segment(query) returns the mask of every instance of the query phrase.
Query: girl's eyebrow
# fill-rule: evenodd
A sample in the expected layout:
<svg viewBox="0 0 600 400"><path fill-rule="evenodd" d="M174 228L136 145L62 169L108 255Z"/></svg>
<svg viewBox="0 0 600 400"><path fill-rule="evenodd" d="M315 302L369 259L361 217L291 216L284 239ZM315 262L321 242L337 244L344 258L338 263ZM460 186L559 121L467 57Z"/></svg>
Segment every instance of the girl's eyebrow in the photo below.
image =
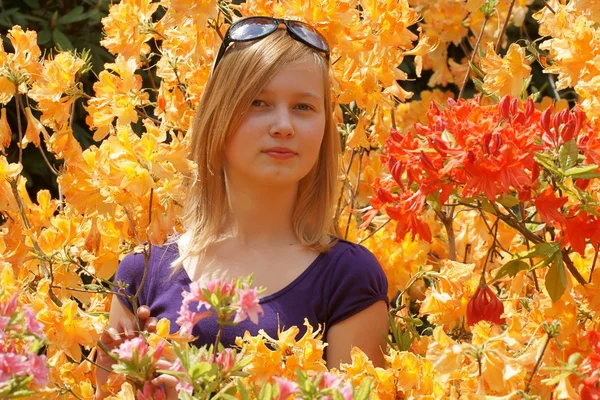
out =
<svg viewBox="0 0 600 400"><path fill-rule="evenodd" d="M322 99L322 96L319 95L313 92L307 91L309 92L305 92L291 93L294 95L298 97L307 97L317 99ZM273 92L267 89L261 90L261 94L266 94L264 95L273 94Z"/></svg>

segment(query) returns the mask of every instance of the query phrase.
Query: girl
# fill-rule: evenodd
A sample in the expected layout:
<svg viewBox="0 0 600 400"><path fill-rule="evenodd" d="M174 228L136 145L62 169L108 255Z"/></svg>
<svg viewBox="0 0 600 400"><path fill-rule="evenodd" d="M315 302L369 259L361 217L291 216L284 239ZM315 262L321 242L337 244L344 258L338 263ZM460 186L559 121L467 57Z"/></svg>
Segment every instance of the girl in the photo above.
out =
<svg viewBox="0 0 600 400"><path fill-rule="evenodd" d="M138 301L150 307L152 317L170 319L172 332L178 329L175 322L182 300L181 292L193 281L217 276L226 279L254 274L254 285L267 288L259 300L264 312L256 325L248 319L235 327L225 327L221 341L227 348L247 330L254 335L262 328L272 337L277 337L278 328L300 327L299 337L305 333L304 317L314 326L324 324L324 338L327 343L325 359L329 368L350 361L351 346L359 346L378 367L384 364L382 350L386 346L388 298L386 277L374 256L364 247L339 238L332 218L339 188L337 180L340 138L333 120L333 107L329 77L329 48L324 38L308 24L265 17L250 17L232 24L225 37L199 105L191 134L191 154L197 165L197 175L189 187L184 213L185 232L163 247L153 246L147 274ZM119 344L121 332L132 336L134 318L131 306L125 302L112 301L108 331L116 339L110 346ZM143 254L129 254L120 263L115 279L129 284L127 294L135 293L141 282L144 269ZM192 331L198 345L214 343L218 327L214 318L205 318ZM98 389L107 378L98 368Z"/></svg>

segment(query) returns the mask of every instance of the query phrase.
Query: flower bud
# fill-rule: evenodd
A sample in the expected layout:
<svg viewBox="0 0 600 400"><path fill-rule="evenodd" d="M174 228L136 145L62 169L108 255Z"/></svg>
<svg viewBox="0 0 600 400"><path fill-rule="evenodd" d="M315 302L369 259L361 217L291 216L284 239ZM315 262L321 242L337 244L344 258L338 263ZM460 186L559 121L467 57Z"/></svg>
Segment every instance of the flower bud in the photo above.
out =
<svg viewBox="0 0 600 400"><path fill-rule="evenodd" d="M480 321L484 320L498 324L504 324L504 319L500 317L504 311L503 303L499 300L494 292L486 285L480 285L477 289L473 297L469 301L467 305L467 325L473 325Z"/></svg>

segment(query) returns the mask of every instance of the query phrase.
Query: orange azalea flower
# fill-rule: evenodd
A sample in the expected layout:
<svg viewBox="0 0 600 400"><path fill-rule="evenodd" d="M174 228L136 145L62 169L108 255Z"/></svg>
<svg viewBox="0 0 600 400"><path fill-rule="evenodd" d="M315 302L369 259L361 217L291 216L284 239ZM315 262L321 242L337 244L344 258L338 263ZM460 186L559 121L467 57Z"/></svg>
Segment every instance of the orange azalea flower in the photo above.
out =
<svg viewBox="0 0 600 400"><path fill-rule="evenodd" d="M30 107L26 107L27 129L20 145L24 149L30 141L38 148L40 144L40 133L43 134L44 138L46 142L50 139L48 133L45 128L38 119L35 118L32 113Z"/></svg>
<svg viewBox="0 0 600 400"><path fill-rule="evenodd" d="M138 61L142 54L147 55L150 51L150 47L145 43L154 37L149 28L152 23L152 15L160 4L147 0L127 0L116 3L110 7L108 16L102 19L102 23L105 36L100 42L108 51L115 55L119 54L127 59L135 57Z"/></svg>
<svg viewBox="0 0 600 400"><path fill-rule="evenodd" d="M0 119L0 152L5 154L5 149L9 147L12 139L12 132L8 123L6 115L6 109L4 106L1 110Z"/></svg>
<svg viewBox="0 0 600 400"><path fill-rule="evenodd" d="M481 59L481 69L485 74L483 86L484 90L499 97L506 95L519 96L523 88L524 81L531 75L531 68L526 61L525 56L525 48L513 43L510 46L506 55L502 58L497 55L494 49L494 43L488 43L485 57Z"/></svg>

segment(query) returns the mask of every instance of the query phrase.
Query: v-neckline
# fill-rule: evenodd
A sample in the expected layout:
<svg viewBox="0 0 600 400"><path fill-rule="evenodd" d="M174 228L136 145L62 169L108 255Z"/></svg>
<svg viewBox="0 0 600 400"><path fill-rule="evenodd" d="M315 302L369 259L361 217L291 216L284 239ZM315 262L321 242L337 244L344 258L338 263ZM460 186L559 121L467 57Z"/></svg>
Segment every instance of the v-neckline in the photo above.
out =
<svg viewBox="0 0 600 400"><path fill-rule="evenodd" d="M263 297L259 297L259 305L269 301L276 299L290 290L306 277L319 263L325 255L329 253L319 253L302 273L281 289L275 292ZM180 273L184 280L183 281L188 287L192 282L190 277L186 270L182 267ZM179 248L177 243L172 243L175 245L177 254L179 254Z"/></svg>

